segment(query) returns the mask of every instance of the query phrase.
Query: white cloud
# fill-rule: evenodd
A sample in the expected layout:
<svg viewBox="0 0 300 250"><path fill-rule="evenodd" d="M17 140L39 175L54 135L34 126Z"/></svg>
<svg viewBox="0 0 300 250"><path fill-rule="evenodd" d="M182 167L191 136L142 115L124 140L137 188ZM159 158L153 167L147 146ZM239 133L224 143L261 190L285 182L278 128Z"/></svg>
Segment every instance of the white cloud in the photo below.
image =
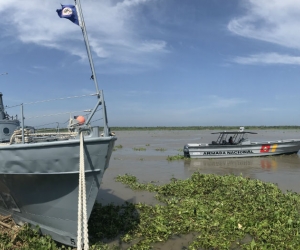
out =
<svg viewBox="0 0 300 250"><path fill-rule="evenodd" d="M296 0L274 0L270 1L252 0L244 0L243 2L246 9L246 14L242 16L235 18L229 22L228 29L234 34L245 37L264 41L290 48L300 50L300 31L299 33L300 20L299 16L300 10L300 2ZM243 64L294 64L299 65L300 57L296 56L284 55L286 54L281 55L277 53L263 53L247 56L249 57L238 57L234 59L235 62Z"/></svg>
<svg viewBox="0 0 300 250"><path fill-rule="evenodd" d="M247 11L245 15L234 19L229 22L228 27L229 30L234 33L241 36L257 39L281 45L287 47L300 49L300 33L298 32L300 23L299 13L300 11L300 2L296 0L274 0L270 1L252 0L244 0Z"/></svg>
<svg viewBox="0 0 300 250"><path fill-rule="evenodd" d="M242 64L285 64L300 65L300 57L296 56L285 55L276 53L259 53L261 54L257 54L251 55L247 57L235 57L233 60L234 62Z"/></svg>
<svg viewBox="0 0 300 250"><path fill-rule="evenodd" d="M128 7L140 4L140 3L144 3L150 0L124 0L124 1L119 3L118 6L126 6Z"/></svg>
<svg viewBox="0 0 300 250"><path fill-rule="evenodd" d="M237 106L241 104L245 103L248 101L238 98L224 98L213 95L211 96L209 96L209 102L211 107L214 108L225 108Z"/></svg>
<svg viewBox="0 0 300 250"><path fill-rule="evenodd" d="M137 64L142 67L148 67L157 66L157 61L159 56L167 52L167 45L165 41L159 40L152 37L145 39L139 36L139 28L137 23L133 18L137 18L139 5L149 4L156 0L124 0L116 4L111 0L95 1L87 0L82 3L83 11L89 37L90 44L95 55L94 59L105 58L105 63L124 63ZM24 43L33 43L38 45L57 49L77 56L82 59L86 59L85 47L82 42L82 37L80 28L76 25L72 24L69 20L63 20L58 17L56 10L60 8L60 1L43 1L43 3L37 0L25 0L21 1L13 0L8 1L4 0L0 0L0 13L1 17L0 22L1 27L0 32L1 36L12 36Z"/></svg>
<svg viewBox="0 0 300 250"><path fill-rule="evenodd" d="M221 97L216 95L212 95L208 96L203 96L197 103L193 102L189 102L182 105L176 109L174 109L174 104L172 107L173 111L168 109L168 113L172 114L173 113L179 115L186 115L186 114L190 115L190 116L199 114L199 112L203 114L211 113L212 114L222 114L224 110L225 109L232 108L229 110L232 110L236 108L239 109L241 104L242 105L243 105L248 102L247 100L239 98L234 97L228 98Z"/></svg>

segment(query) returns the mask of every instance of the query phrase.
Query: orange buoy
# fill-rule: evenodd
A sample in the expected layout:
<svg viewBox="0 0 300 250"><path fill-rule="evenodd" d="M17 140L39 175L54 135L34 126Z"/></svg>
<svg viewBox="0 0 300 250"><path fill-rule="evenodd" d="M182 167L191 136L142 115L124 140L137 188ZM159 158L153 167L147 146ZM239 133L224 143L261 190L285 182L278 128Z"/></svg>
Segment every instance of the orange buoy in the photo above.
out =
<svg viewBox="0 0 300 250"><path fill-rule="evenodd" d="M77 118L76 119L79 125L83 125L85 122L85 118L82 116L77 116Z"/></svg>

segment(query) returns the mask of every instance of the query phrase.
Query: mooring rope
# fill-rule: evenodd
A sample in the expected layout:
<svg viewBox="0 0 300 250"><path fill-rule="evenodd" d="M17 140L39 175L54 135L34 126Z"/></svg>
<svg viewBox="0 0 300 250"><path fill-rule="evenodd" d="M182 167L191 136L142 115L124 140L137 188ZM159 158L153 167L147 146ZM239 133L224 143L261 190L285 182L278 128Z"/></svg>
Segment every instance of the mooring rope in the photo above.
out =
<svg viewBox="0 0 300 250"><path fill-rule="evenodd" d="M84 250L89 250L88 229L87 217L86 198L86 189L85 176L84 155L84 143L83 134L81 131L80 136L80 150L79 171L79 184L78 205L78 220L77 241L77 249L82 249L82 234L83 232Z"/></svg>

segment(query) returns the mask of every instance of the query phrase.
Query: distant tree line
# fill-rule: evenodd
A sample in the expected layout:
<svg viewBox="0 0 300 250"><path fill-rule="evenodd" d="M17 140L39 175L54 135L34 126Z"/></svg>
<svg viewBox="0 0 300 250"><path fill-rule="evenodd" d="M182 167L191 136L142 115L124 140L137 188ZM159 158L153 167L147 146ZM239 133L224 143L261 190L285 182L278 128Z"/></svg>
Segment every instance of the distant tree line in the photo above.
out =
<svg viewBox="0 0 300 250"><path fill-rule="evenodd" d="M132 127L127 126L129 127L110 127L111 132L112 131L131 131L140 130L138 131L147 130L222 130L220 131L229 130L237 130L241 127L239 126L177 126L166 126L138 127L130 126ZM286 125L284 126L242 126L247 130L256 130L277 129L282 129L280 130L289 129L300 129L300 126ZM41 128L36 131L40 132L57 132L57 129L51 128ZM66 132L69 130L66 128L60 128L59 131L62 132ZM99 127L99 130L102 131L104 127Z"/></svg>
<svg viewBox="0 0 300 250"><path fill-rule="evenodd" d="M227 130L237 130L241 127L244 127L246 131L247 130L254 130L275 129L300 129L300 126L287 125L285 126L177 126L166 126L146 127L111 127L111 131L117 130L115 131L138 130L222 130L220 131Z"/></svg>

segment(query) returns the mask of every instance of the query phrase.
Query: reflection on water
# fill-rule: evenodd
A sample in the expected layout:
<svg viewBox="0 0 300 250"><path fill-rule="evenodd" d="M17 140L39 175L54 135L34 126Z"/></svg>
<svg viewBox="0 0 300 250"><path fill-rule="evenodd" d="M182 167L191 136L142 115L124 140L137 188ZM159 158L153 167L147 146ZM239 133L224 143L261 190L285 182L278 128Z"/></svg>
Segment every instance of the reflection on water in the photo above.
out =
<svg viewBox="0 0 300 250"><path fill-rule="evenodd" d="M267 157L236 158L228 159L198 159L184 160L184 166L185 170L190 173L197 172L209 174L215 174L224 175L228 174L241 175L255 179L259 179L265 181L275 183L284 191L289 190L300 192L300 188L298 184L298 180L300 175L300 158L298 154L293 154L291 155L287 155Z"/></svg>
<svg viewBox="0 0 300 250"><path fill-rule="evenodd" d="M200 169L205 168L217 167L232 168L237 168L239 169L247 167L254 168L270 169L275 170L277 167L278 163L278 159L274 158L275 159L267 158L253 157L251 158L241 158L225 159L227 158L221 159L197 159L185 160L184 163L184 167Z"/></svg>
<svg viewBox="0 0 300 250"><path fill-rule="evenodd" d="M193 159L184 161L184 166L189 167L213 167L211 166L220 167L224 167L229 166L242 168L246 166L251 167L276 170L277 167L282 168L292 168L294 167L298 169L300 162L300 158L298 154L292 154L290 155L286 155L267 157L250 157L246 158L214 159Z"/></svg>

